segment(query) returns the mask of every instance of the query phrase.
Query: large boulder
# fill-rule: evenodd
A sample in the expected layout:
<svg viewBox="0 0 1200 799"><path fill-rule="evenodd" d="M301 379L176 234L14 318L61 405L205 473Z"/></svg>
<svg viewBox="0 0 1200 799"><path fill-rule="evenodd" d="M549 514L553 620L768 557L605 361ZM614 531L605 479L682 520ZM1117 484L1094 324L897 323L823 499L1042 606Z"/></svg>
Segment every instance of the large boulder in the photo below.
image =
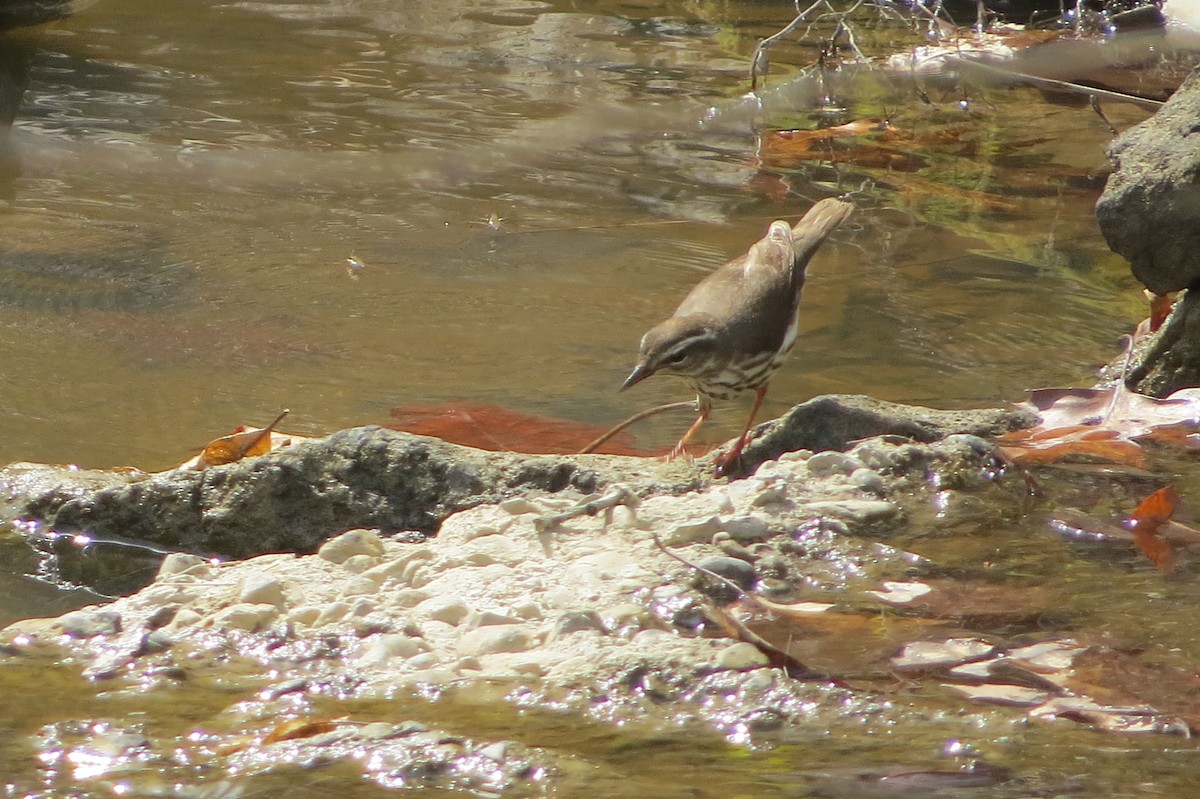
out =
<svg viewBox="0 0 1200 799"><path fill-rule="evenodd" d="M1194 72L1155 115L1124 133L1108 150L1114 168L1096 208L1100 228L1111 249L1129 260L1135 277L1158 295L1187 288L1200 279L1200 102L1200 72Z"/></svg>
<svg viewBox="0 0 1200 799"><path fill-rule="evenodd" d="M1200 285L1200 71L1193 72L1157 114L1125 132L1108 151L1114 168L1096 208L1100 228L1112 250L1130 260L1133 275L1155 294L1166 294ZM1140 342L1133 367L1125 377L1130 388L1152 396L1164 397L1181 388L1200 384L1200 292L1188 291L1156 338Z"/></svg>

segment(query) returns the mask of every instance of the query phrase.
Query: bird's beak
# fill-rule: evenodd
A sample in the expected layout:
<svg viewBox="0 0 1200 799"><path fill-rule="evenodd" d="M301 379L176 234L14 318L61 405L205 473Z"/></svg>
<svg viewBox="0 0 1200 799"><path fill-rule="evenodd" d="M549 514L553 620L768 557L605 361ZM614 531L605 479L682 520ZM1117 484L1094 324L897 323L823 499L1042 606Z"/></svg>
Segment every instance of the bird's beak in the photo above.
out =
<svg viewBox="0 0 1200 799"><path fill-rule="evenodd" d="M623 391L640 382L653 374L653 370L647 367L646 362L639 362L623 383L619 390Z"/></svg>

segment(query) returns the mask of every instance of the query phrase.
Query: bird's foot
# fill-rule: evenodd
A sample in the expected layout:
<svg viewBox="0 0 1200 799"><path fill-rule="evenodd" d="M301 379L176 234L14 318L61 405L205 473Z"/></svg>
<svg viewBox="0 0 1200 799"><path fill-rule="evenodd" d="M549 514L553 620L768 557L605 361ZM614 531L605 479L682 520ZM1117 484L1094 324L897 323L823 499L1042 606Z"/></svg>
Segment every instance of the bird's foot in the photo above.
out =
<svg viewBox="0 0 1200 799"><path fill-rule="evenodd" d="M683 458L690 462L692 458L691 454L687 451L685 441L680 441L663 457L663 461L668 463L678 459Z"/></svg>
<svg viewBox="0 0 1200 799"><path fill-rule="evenodd" d="M741 467L741 447L720 455L715 459L714 476L719 478L727 476L732 472Z"/></svg>

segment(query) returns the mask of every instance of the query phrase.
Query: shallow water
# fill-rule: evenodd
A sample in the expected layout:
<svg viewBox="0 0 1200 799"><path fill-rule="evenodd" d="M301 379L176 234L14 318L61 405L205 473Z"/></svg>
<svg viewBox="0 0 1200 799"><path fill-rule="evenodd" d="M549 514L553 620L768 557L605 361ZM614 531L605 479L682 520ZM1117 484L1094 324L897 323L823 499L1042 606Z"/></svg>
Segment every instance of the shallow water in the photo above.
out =
<svg viewBox="0 0 1200 799"><path fill-rule="evenodd" d="M747 60L755 41L788 21L787 4L569 2L327 0L308 4L240 3L101 3L60 24L0 38L0 96L18 97L8 159L0 158L0 459L166 468L239 423L263 423L290 407L286 430L311 434L385 420L397 404L468 399L603 425L686 392L664 379L617 394L643 331L666 315L701 276L760 237L771 219L798 217L814 199L867 186L854 222L835 235L813 263L796 354L773 381L767 414L821 393L856 393L942 407L994 405L1037 385L1086 384L1143 312L1138 288L1099 236L1092 209L1103 182L1110 131L1087 106L1053 103L1032 89L924 86L931 103L921 103L910 80L849 69L831 86L848 120L889 115L898 137L886 141L884 165L857 151L815 161L771 148L767 128L813 127L820 87L794 73L815 54L808 46L780 46L762 103L745 98ZM1043 537L1039 519L970 528L970 549L933 537L903 544L966 571L972 558L988 574L1053 576L1074 609L1100 607L1091 622L1178 660L1200 649L1184 627L1196 599L1187 579L1162 589L1134 558L1115 566ZM579 732L579 756L601 763L606 796L810 796L793 758L806 768L936 757L940 731L898 741L831 742L753 755L714 740L648 751ZM1002 720L986 732L997 755L1053 777L1087 771L1086 790L1127 778L1129 765L1154 757L1145 774L1162 796L1192 789L1190 745L1083 735L1038 754L1053 734L1035 730L1005 749ZM21 688L40 681L66 704L45 704L9 734L30 734L77 703L88 718L110 715L109 699L80 697L78 679L5 669L11 717L26 717ZM0 595L4 618L53 613L89 597L29 587L19 576ZM640 429L646 446L670 444L684 422L665 417ZM713 442L736 432L745 408L723 408L705 435ZM560 740L565 732L551 720L525 734L531 746ZM1104 108L1122 129L1148 114L1129 105ZM120 714L150 712L126 695L115 700ZM1138 576L1113 597L1107 586L1129 570ZM222 695L198 689L194 701L220 708ZM303 794L287 776L289 795L329 795L317 782ZM1141 795L1134 779L1120 795Z"/></svg>

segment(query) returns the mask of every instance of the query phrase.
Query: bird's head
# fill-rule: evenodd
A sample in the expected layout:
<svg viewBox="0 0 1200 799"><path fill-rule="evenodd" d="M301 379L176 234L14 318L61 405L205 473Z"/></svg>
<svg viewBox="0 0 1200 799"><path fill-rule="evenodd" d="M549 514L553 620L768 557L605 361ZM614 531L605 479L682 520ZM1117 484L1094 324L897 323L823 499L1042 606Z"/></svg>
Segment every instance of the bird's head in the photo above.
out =
<svg viewBox="0 0 1200 799"><path fill-rule="evenodd" d="M719 337L715 321L709 315L697 315L670 318L649 330L641 340L638 361L620 389L624 390L655 374L661 373L685 378L702 375L712 371L719 354Z"/></svg>

